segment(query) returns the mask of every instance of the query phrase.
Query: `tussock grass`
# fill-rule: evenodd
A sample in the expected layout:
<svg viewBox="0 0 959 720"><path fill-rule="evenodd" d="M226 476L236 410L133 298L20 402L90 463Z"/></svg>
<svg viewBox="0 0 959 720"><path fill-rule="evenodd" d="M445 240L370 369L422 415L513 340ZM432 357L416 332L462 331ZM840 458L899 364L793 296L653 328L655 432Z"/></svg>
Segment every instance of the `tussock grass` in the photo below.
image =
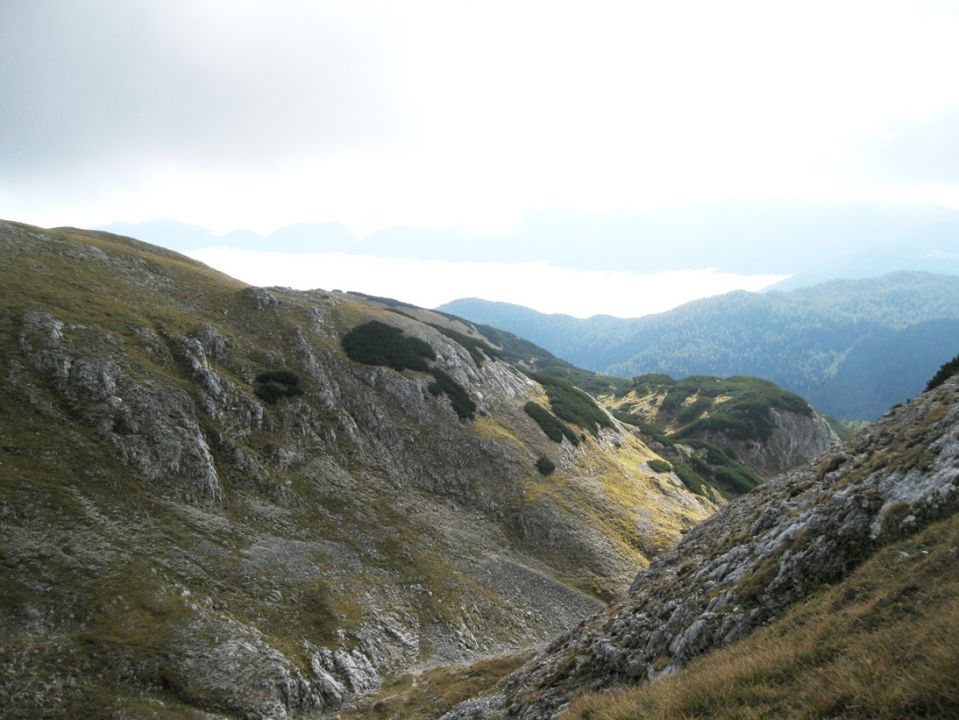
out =
<svg viewBox="0 0 959 720"><path fill-rule="evenodd" d="M954 517L931 526L910 540L883 549L842 582L823 591L776 622L736 644L699 659L674 676L641 687L580 696L562 716L566 720L607 720L687 718L743 719L762 718L956 718L959 714L959 518Z"/></svg>

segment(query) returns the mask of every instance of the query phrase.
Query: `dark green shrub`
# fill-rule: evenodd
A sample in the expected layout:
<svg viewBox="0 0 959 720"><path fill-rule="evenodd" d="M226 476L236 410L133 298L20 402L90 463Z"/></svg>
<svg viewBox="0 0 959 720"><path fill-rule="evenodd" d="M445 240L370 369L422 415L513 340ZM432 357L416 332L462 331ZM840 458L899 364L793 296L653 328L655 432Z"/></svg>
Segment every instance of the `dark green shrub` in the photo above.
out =
<svg viewBox="0 0 959 720"><path fill-rule="evenodd" d="M441 369L433 367L429 371L436 381L428 386L429 392L435 396L443 393L449 398L454 410L461 419L474 419L476 410L476 405L462 386L458 384L455 380Z"/></svg>
<svg viewBox="0 0 959 720"><path fill-rule="evenodd" d="M346 354L355 361L370 365L387 366L397 370L409 369L424 372L428 371L427 360L433 360L436 356L434 350L425 342L417 338L404 335L402 330L394 326L375 320L353 328L343 336L341 343Z"/></svg>
<svg viewBox="0 0 959 720"><path fill-rule="evenodd" d="M598 407L594 400L587 394L565 381L542 373L529 373L530 377L543 386L549 398L553 413L561 419L579 426L594 435L598 435L598 429L602 427L613 427L612 423L606 413Z"/></svg>
<svg viewBox="0 0 959 720"><path fill-rule="evenodd" d="M303 395L299 377L291 372L282 370L262 372L256 376L254 382L254 393L261 399L270 404L274 404L278 400L284 397L293 397Z"/></svg>
<svg viewBox="0 0 959 720"><path fill-rule="evenodd" d="M536 462L536 469L544 476L551 474L555 469L555 465L548 458L541 456Z"/></svg>
<svg viewBox="0 0 959 720"><path fill-rule="evenodd" d="M641 416L623 411L619 410L613 410L612 412L615 418L622 422L633 426L637 428L645 435L647 435L656 441L666 444L671 445L671 442L664 432L654 425L644 420Z"/></svg>
<svg viewBox="0 0 959 720"><path fill-rule="evenodd" d="M942 365L937 372L929 381L924 391L929 391L943 384L951 376L959 371L959 354L955 357Z"/></svg>
<svg viewBox="0 0 959 720"><path fill-rule="evenodd" d="M564 436L574 445L578 445L580 441L575 433L551 413L536 402L530 401L524 405L524 410L540 427L549 439L557 443L561 443Z"/></svg>
<svg viewBox="0 0 959 720"><path fill-rule="evenodd" d="M713 403L712 399L705 397L699 397L693 402L682 407L679 411L676 417L677 421L681 423L688 423L693 421L706 411L712 407Z"/></svg>
<svg viewBox="0 0 959 720"><path fill-rule="evenodd" d="M761 481L743 468L724 465L714 468L713 478L715 483L729 495L744 494L748 492L761 483Z"/></svg>
<svg viewBox="0 0 959 720"><path fill-rule="evenodd" d="M674 471L687 489L696 494L703 496L708 497L705 485L701 476L687 464L680 462L674 463Z"/></svg>
<svg viewBox="0 0 959 720"><path fill-rule="evenodd" d="M647 464L655 473L667 473L672 471L673 469L671 464L658 458L649 460Z"/></svg>

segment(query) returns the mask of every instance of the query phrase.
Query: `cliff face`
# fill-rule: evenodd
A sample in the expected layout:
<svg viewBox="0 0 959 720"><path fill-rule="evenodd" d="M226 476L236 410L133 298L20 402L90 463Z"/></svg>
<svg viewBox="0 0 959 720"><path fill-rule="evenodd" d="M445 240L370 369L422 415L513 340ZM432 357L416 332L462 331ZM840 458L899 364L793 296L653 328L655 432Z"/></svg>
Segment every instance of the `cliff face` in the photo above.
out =
<svg viewBox="0 0 959 720"><path fill-rule="evenodd" d="M620 393L602 396L604 403L612 410L638 419L668 436L673 443L681 444L686 440L704 441L720 449L743 464L760 478L768 478L813 460L840 442L825 417L813 410L800 396L786 392L771 382L749 377L720 378L709 376L697 376L676 380L664 375L645 375L633 379L632 386Z"/></svg>
<svg viewBox="0 0 959 720"><path fill-rule="evenodd" d="M649 568L638 574L624 600L558 637L539 655L508 677L492 696L467 702L445 717L451 719L501 717L554 718L576 691L595 691L614 686L644 683L675 672L691 659L730 644L779 617L827 583L841 579L882 546L913 534L933 520L954 515L959 506L959 377L892 412L814 465L780 476L731 503L685 536L675 549L657 558Z"/></svg>
<svg viewBox="0 0 959 720"><path fill-rule="evenodd" d="M640 567L716 509L712 502L689 492L675 476L650 471L655 454L623 426L574 428L578 441L551 441L523 407L531 402L550 408L543 388L507 363L470 347L471 327L444 316L335 292L249 288L182 256L118 236L0 223L0 346L4 352L0 378L0 623L6 635L0 654L0 704L25 717L128 715L284 717L331 708L377 687L390 672L454 661L542 641L592 613ZM373 319L427 345L432 356L427 371L360 363L344 354L342 336ZM468 418L454 399L460 391L476 408ZM556 467L546 475L536 467L541 457Z"/></svg>
<svg viewBox="0 0 959 720"><path fill-rule="evenodd" d="M722 432L707 430L691 433L690 437L697 437L729 451L760 477L769 478L816 459L828 450L839 445L839 438L824 417L818 413L808 414L774 408L768 410L771 427L768 436L763 440L738 438Z"/></svg>

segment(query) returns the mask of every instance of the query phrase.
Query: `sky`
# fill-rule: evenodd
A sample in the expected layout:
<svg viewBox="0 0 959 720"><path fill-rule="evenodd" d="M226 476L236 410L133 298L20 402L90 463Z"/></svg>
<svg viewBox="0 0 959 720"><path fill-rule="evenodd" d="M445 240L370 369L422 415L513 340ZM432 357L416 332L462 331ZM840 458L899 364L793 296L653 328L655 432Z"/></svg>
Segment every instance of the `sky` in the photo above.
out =
<svg viewBox="0 0 959 720"><path fill-rule="evenodd" d="M572 2L423 0L326 2L313 0L1 0L0 16L0 217L38 224L90 227L173 218L220 235L242 229L264 235L301 223L340 223L359 239L396 227L451 233L449 243L518 237L516 228L545 213L580 213L601 219L612 213L653 213L740 203L909 203L959 209L959 3L911 1ZM711 260L679 268L622 266L636 287L680 286L671 298L767 285L792 272L772 267L733 272ZM527 284L542 288L537 309L585 314L586 301L555 289L555 271L596 271L554 259L548 248L526 264ZM596 282L603 311L623 315L643 311L640 300L623 303L624 285L583 275L581 282ZM430 281L431 258L406 258L407 284L394 290L414 303ZM227 248L203 256L250 278L268 263ZM402 251L370 256L358 244L347 265L367 257L369 282ZM448 274L473 281L479 269L462 259ZM596 228L574 240L602 249L607 238ZM342 253L315 253L314 267L330 267ZM512 273L518 262L506 254L490 259ZM497 281L496 299L515 301L516 293ZM650 307L662 305L663 292L642 291ZM382 283L354 288L382 295ZM297 287L292 271L275 283ZM684 281L662 273L696 271ZM929 252L953 253L957 248L935 246Z"/></svg>

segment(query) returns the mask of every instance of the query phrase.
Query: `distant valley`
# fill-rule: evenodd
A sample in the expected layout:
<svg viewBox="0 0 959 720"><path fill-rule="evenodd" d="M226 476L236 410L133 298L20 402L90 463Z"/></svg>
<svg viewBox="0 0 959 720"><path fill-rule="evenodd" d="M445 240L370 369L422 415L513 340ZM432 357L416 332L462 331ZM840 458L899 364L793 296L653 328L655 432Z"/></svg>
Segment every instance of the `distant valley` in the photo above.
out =
<svg viewBox="0 0 959 720"><path fill-rule="evenodd" d="M599 316L587 319L542 314L519 306L473 299L457 300L438 308L479 323L486 323L526 338L576 365L613 376L629 377L649 373L663 373L678 378L694 375L736 376L747 375L767 379L806 398L818 411L839 419L874 420L891 407L918 393L930 375L956 352L959 335L959 277L915 272L899 272L873 279L832 281L787 292L750 293L739 291L690 303L664 313L633 319Z"/></svg>

